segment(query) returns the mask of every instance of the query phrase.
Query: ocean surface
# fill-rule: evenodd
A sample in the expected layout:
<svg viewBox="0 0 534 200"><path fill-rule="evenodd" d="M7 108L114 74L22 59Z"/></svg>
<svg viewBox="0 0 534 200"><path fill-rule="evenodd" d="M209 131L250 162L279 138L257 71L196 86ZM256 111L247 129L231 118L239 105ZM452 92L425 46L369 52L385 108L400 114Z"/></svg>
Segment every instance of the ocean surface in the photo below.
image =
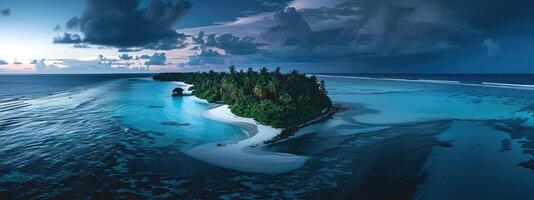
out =
<svg viewBox="0 0 534 200"><path fill-rule="evenodd" d="M198 145L215 142L230 142L244 139L248 136L237 126L207 119L201 113L211 106L192 97L170 97L171 90L177 87L175 83L155 82L147 75L0 75L0 199L104 199L120 197L130 199L215 199L437 199L532 199L534 193L534 75L461 75L445 74L435 75L413 74L324 74L317 77L326 81L330 97L335 103L347 106L348 110L338 113L329 120L303 128L293 137L268 146L269 151L307 156L308 160L303 167L284 174L262 174L242 172L207 164L187 156L184 152Z"/></svg>

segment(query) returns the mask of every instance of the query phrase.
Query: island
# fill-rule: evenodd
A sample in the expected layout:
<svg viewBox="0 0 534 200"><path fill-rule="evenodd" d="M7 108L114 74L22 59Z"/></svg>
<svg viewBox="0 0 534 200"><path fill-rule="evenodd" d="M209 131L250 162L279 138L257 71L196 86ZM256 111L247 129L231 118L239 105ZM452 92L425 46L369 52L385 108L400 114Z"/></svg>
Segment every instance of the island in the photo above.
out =
<svg viewBox="0 0 534 200"><path fill-rule="evenodd" d="M240 126L247 135L245 139L202 144L185 151L187 155L202 161L222 167L243 171L258 173L284 173L297 169L304 165L308 158L300 155L270 151L268 147L270 144L292 136L302 127L325 120L341 109L340 105L333 105L328 95L324 81L318 80L315 76L303 74L295 71L285 74L281 73L279 67L272 71L262 67L258 72L252 69L236 71L235 67L231 66L227 72L215 72L161 73L152 77L157 81L175 82L179 89L172 90L173 96L194 95L192 99L211 104L209 108L202 113L206 118Z"/></svg>
<svg viewBox="0 0 534 200"><path fill-rule="evenodd" d="M332 102L328 96L324 81L318 81L314 75L308 76L295 70L285 74L281 73L279 68L271 72L266 68L262 68L258 71L254 71L251 67L246 71L241 70L237 72L234 66L231 65L228 72L216 72L212 71L206 72L172 73L161 73L153 76L153 79L159 81L171 81L182 82L193 85L190 89L193 90L193 95L206 100L211 103L216 103L227 104L233 114L242 117L252 118L260 123L277 128L293 128L319 118L328 114L332 109ZM173 91L174 96L182 94L183 89L178 88Z"/></svg>

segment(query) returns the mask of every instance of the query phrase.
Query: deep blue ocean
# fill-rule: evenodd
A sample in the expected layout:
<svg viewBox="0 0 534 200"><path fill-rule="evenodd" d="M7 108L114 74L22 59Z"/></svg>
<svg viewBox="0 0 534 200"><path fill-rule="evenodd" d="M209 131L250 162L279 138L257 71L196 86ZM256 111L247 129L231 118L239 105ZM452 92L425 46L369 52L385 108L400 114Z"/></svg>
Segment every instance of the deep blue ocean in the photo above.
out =
<svg viewBox="0 0 534 200"><path fill-rule="evenodd" d="M300 129L295 136L268 146L268 151L305 156L308 160L303 166L291 172L280 174L266 174L243 172L208 164L188 156L185 152L193 147L207 143L239 141L249 136L238 126L204 118L201 113L212 106L191 97L171 97L170 92L176 87L175 83L153 81L148 74L134 75L0 75L0 199L302 199L532 199L534 180L534 75L509 74L491 75L461 74L320 74L317 78L325 80L331 99L336 103L346 106L348 110L338 113L329 120Z"/></svg>
<svg viewBox="0 0 534 200"><path fill-rule="evenodd" d="M150 77L150 74L99 74L79 75L57 74L22 75L4 75L0 74L0 99L13 98L27 98L50 95L79 87L115 79L135 77Z"/></svg>

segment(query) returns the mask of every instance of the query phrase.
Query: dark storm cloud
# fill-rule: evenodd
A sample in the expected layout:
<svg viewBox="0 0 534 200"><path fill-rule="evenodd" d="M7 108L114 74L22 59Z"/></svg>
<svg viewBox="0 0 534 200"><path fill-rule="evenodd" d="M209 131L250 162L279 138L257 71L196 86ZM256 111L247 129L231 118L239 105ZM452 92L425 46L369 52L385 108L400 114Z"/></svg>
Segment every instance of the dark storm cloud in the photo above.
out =
<svg viewBox="0 0 534 200"><path fill-rule="evenodd" d="M475 0L471 1L455 0L351 0L332 8L304 9L296 11L290 8L275 15L275 25L268 30L261 36L271 44L281 44L283 48L278 50L271 48L272 54L289 57L293 56L310 57L349 56L354 58L365 57L411 57L421 55L443 55L473 53L478 52L481 43L486 47L488 55L493 55L500 50L500 45L494 40L487 40L488 37L505 37L515 34L534 34L534 14L531 10L534 5L534 1L514 0L509 1L501 0ZM312 32L307 28L307 24L313 24Z"/></svg>
<svg viewBox="0 0 534 200"><path fill-rule="evenodd" d="M79 19L78 17L74 17L70 19L65 23L65 27L68 29L75 29L79 28Z"/></svg>
<svg viewBox="0 0 534 200"><path fill-rule="evenodd" d="M61 30L61 26L59 24L55 26L53 30L56 31L60 31Z"/></svg>
<svg viewBox="0 0 534 200"><path fill-rule="evenodd" d="M131 60L133 57L127 54L122 54L118 56L120 57L119 58L123 60Z"/></svg>
<svg viewBox="0 0 534 200"><path fill-rule="evenodd" d="M241 38L228 33L229 34L224 34L220 35L215 38L215 46L219 48L224 49L227 54L241 55L252 54L258 52L258 47L262 46L265 44L254 42L255 38L253 37L241 37Z"/></svg>
<svg viewBox="0 0 534 200"><path fill-rule="evenodd" d="M216 39L216 35L214 34L211 34L207 35L205 43L205 45L209 47L213 47L217 45Z"/></svg>
<svg viewBox="0 0 534 200"><path fill-rule="evenodd" d="M512 24L518 22L523 23L527 23L531 25L534 21L532 9L534 6L534 1L524 0L471 0L467 1L463 0L443 0L442 3L453 10L460 17L464 19L477 28L485 30L489 30Z"/></svg>
<svg viewBox="0 0 534 200"><path fill-rule="evenodd" d="M205 30L208 34L201 32L191 39L197 46L190 48L201 52L189 57L189 65L200 65L238 62L259 63L269 63L284 62L321 63L334 62L349 66L369 66L369 70L385 72L389 70L398 72L421 69L439 71L439 66L485 66L489 62L482 62L486 59L499 59L515 55L511 63L520 62L520 55L529 55L534 53L531 47L533 43L529 40L534 33L534 12L530 12L534 5L534 1L476 0L471 1L453 0L349 0L332 7L323 7L307 8L308 2L302 1L303 9L286 8L274 13L273 17L263 18L259 22L250 24L247 28L255 31L228 30L224 27L218 31ZM213 49L225 51L224 55L208 56ZM254 34L255 38L243 36L248 34ZM246 46L240 41L246 41Z"/></svg>
<svg viewBox="0 0 534 200"><path fill-rule="evenodd" d="M170 50L174 49L185 48L187 45L187 36L184 34L178 33L173 37L172 37L161 39L147 44L142 47L146 49L163 50Z"/></svg>
<svg viewBox="0 0 534 200"><path fill-rule="evenodd" d="M205 35L203 31L200 31L197 37L192 37L193 43L199 45L200 48L211 47L215 47L225 50L226 54L237 55L244 55L253 54L258 52L258 48L267 44L255 41L255 38L249 36L241 37L235 36L230 33L222 34L218 36L214 34Z"/></svg>
<svg viewBox="0 0 534 200"><path fill-rule="evenodd" d="M335 8L305 9L298 11L292 7L274 14L274 26L270 27L260 36L270 44L268 55L281 58L312 59L324 58L328 59L335 58L347 59L346 57L355 59L359 57L393 57L432 54L445 54L458 50L466 39L480 33L464 20L456 18L453 12L436 0L421 1L417 0L399 0L395 1L381 0L361 0L341 4ZM318 26L320 30L313 30L307 20L315 24L323 25L320 21L325 21L338 24L335 28ZM300 12L306 12L306 19Z"/></svg>
<svg viewBox="0 0 534 200"><path fill-rule="evenodd" d="M143 59L147 59L147 60L151 58L151 56L147 55L142 55L140 56L136 56L135 60L136 58L136 60Z"/></svg>
<svg viewBox="0 0 534 200"><path fill-rule="evenodd" d="M173 30L175 25L191 6L191 4L185 1L151 0L147 7L139 9L139 0L87 0L85 9L81 17L72 19L67 22L67 28L72 28L79 27L84 36L83 42L94 44L110 46L122 48L133 47L141 47L149 49L160 49L164 50L183 47L184 35L178 34Z"/></svg>
<svg viewBox="0 0 534 200"><path fill-rule="evenodd" d="M73 44L82 42L81 37L77 34L73 34L65 32L62 36L58 36L53 39L53 43L58 44Z"/></svg>
<svg viewBox="0 0 534 200"><path fill-rule="evenodd" d="M11 10L8 8L6 9L0 9L0 15L8 17L6 16L9 16L11 14Z"/></svg>
<svg viewBox="0 0 534 200"><path fill-rule="evenodd" d="M204 45L205 43L204 39L205 35L206 34L202 31L199 32L197 37L192 37L193 42L196 44L200 45Z"/></svg>
<svg viewBox="0 0 534 200"><path fill-rule="evenodd" d="M294 8L290 7L284 11L277 12L274 16L275 26L268 28L268 30L261 35L264 39L272 44L292 44L296 43L312 33L310 26Z"/></svg>
<svg viewBox="0 0 534 200"><path fill-rule="evenodd" d="M149 59L149 60L144 63L144 64L148 66L153 65L165 65L166 59L166 54L164 53L154 53Z"/></svg>

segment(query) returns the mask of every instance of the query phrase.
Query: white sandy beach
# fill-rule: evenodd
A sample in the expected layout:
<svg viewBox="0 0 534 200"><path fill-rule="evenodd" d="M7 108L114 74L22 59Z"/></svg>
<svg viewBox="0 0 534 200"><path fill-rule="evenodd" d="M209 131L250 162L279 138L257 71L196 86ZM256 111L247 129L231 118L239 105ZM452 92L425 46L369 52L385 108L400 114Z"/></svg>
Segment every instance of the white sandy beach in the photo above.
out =
<svg viewBox="0 0 534 200"><path fill-rule="evenodd" d="M245 118L234 115L230 110L228 105L223 105L204 111L203 115L207 118L227 123L232 123L238 125L243 123L252 124L257 127L257 134L244 140L228 143L223 143L224 145L219 146L215 143L206 144L195 147L185 152L187 154L202 161L222 167L248 172L265 173L285 173L299 168L304 165L307 159L306 157L292 154L271 152L264 149L264 141L270 140L283 130L261 124L250 118Z"/></svg>

